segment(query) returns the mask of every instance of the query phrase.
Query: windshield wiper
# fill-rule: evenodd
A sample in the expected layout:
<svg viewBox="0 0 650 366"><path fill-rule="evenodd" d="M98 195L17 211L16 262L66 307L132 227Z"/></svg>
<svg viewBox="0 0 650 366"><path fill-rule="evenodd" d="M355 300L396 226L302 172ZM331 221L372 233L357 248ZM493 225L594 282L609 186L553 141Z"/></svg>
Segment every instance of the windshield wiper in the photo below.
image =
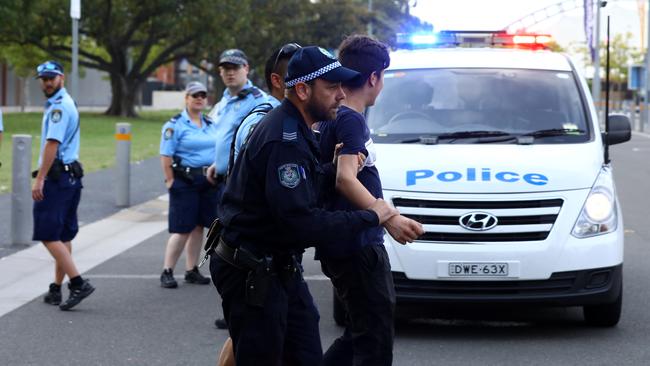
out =
<svg viewBox="0 0 650 366"><path fill-rule="evenodd" d="M528 133L520 135L523 136L530 136L535 138L546 137L560 136L567 135L580 134L584 134L586 131L579 129L574 129L557 128L553 129L547 129L535 131Z"/></svg>
<svg viewBox="0 0 650 366"><path fill-rule="evenodd" d="M438 136L419 136L419 137L400 140L399 139L398 143L408 144L406 143L419 143L427 145L432 145L437 144L438 140Z"/></svg>
<svg viewBox="0 0 650 366"><path fill-rule="evenodd" d="M461 131L450 133L441 134L437 136L440 139L449 139L470 138L490 137L503 136L507 136L512 134L503 131L489 130L477 130L475 131Z"/></svg>

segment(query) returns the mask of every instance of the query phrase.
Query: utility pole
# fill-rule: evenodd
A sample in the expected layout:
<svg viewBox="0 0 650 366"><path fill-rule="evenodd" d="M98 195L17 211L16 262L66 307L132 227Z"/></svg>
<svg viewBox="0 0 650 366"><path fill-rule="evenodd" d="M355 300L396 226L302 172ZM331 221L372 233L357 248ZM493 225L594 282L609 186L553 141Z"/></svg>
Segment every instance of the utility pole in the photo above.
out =
<svg viewBox="0 0 650 366"><path fill-rule="evenodd" d="M369 36L372 36L373 34L372 18L371 16L367 25L367 32ZM373 2L372 0L368 0L368 10L369 14L372 14L373 8Z"/></svg>
<svg viewBox="0 0 650 366"><path fill-rule="evenodd" d="M647 31L646 40L647 44L646 46L645 63L644 84L643 88L644 100L644 106L643 111L641 114L641 120L639 126L639 130L644 133L645 125L650 114L648 109L650 105L648 98L650 89L649 86L650 78L649 74L650 66L650 0L649 0L646 8L647 12L646 21Z"/></svg>
<svg viewBox="0 0 650 366"><path fill-rule="evenodd" d="M600 71L600 25L601 13L600 9L606 5L606 1L596 0L596 10L595 33L595 44L594 67L594 73L592 81L592 96L595 104L598 110L600 99L601 90Z"/></svg>
<svg viewBox="0 0 650 366"><path fill-rule="evenodd" d="M81 0L70 0L70 16L72 20L72 59L71 82L71 93L74 100L77 100L79 96L78 81L78 42L79 44L78 35L78 30L79 20L81 16Z"/></svg>

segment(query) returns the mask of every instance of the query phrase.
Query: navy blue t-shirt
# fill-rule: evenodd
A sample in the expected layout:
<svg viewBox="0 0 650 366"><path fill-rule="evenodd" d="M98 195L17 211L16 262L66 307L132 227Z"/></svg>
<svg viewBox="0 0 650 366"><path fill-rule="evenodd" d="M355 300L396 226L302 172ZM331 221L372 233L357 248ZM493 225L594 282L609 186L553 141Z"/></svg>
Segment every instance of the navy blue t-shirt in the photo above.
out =
<svg viewBox="0 0 650 366"><path fill-rule="evenodd" d="M336 120L332 121L321 122L319 127L320 135L321 163L327 163L332 161L336 144L342 142L343 146L340 154L356 155L360 152L366 156L363 169L358 173L357 177L367 190L376 198L383 198L381 182L378 171L375 166L376 158L376 149L370 136L370 132L363 115L343 105L338 111ZM324 205L327 210L359 210L348 199L334 189L332 184L325 188ZM358 237L359 245L350 245L351 248L383 244L384 229L380 225L361 232ZM319 257L328 257L327 253L319 250Z"/></svg>

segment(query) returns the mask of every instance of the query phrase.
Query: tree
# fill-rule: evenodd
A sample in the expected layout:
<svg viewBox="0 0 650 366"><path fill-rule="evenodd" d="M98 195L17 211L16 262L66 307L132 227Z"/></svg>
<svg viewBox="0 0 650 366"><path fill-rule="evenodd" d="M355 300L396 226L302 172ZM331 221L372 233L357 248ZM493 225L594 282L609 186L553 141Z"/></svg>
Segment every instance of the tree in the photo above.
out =
<svg viewBox="0 0 650 366"><path fill-rule="evenodd" d="M46 54L36 47L30 46L8 45L0 48L0 61L11 65L14 74L18 77L22 87L23 94L19 99L20 106L22 112L24 111L26 102L29 98L29 89L27 86L28 79L36 74L36 66L46 58Z"/></svg>
<svg viewBox="0 0 650 366"><path fill-rule="evenodd" d="M230 19L229 15L238 13L242 6L250 1L244 0L213 1L209 0L84 0L79 31L81 40L79 52L81 66L105 71L109 74L112 94L111 104L106 113L111 115L136 116L134 107L137 93L150 74L160 66L175 61L199 55L205 44L213 43L225 34ZM56 59L67 61L71 60L70 21L68 13L69 0L26 0L12 2L2 9L3 21L0 25L0 43L34 46Z"/></svg>

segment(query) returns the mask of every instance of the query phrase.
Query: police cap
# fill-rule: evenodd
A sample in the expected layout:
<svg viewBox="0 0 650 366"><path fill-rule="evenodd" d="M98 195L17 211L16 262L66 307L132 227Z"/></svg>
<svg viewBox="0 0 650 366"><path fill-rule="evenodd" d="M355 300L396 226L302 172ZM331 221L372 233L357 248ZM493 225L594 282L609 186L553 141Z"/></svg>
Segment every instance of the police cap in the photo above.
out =
<svg viewBox="0 0 650 366"><path fill-rule="evenodd" d="M228 49L221 53L218 66L228 63L238 65L248 65L248 58L242 50L236 49Z"/></svg>
<svg viewBox="0 0 650 366"><path fill-rule="evenodd" d="M37 74L36 78L43 78L41 77L51 78L55 77L59 75L63 75L64 73L62 65L55 61L49 60L37 66L36 71L37 69Z"/></svg>
<svg viewBox="0 0 650 366"><path fill-rule="evenodd" d="M333 82L345 82L360 77L359 73L353 70L343 67L337 59L329 52L321 47L313 46L308 46L297 50L290 60L287 69L287 77L285 78L286 88L294 87L298 82L307 82L315 79L320 78Z"/></svg>

